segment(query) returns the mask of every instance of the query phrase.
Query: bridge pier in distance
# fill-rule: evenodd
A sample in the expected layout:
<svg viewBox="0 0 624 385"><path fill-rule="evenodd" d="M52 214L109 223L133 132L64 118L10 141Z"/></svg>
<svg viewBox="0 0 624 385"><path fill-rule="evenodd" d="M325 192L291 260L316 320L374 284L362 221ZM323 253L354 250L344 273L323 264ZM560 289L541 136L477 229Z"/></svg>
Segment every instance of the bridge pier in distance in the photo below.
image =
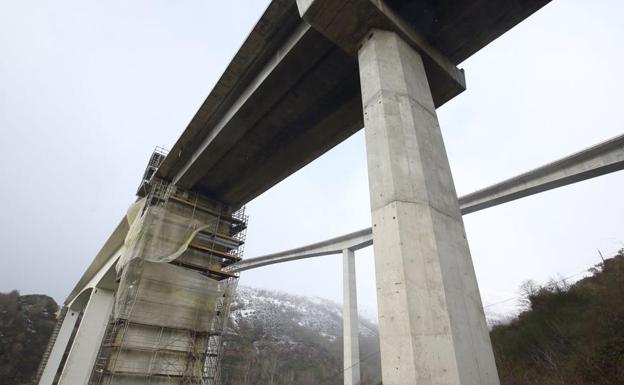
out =
<svg viewBox="0 0 624 385"><path fill-rule="evenodd" d="M343 349L344 385L360 385L360 379L359 335L359 321L357 305L357 293L355 263L355 255L353 250L344 248L343 253Z"/></svg>
<svg viewBox="0 0 624 385"><path fill-rule="evenodd" d="M498 385L499 381L474 270L457 197L430 89L421 56L396 33L382 30L373 30L364 40L358 55L364 118L372 216L383 380L384 385L418 384L423 385Z"/></svg>

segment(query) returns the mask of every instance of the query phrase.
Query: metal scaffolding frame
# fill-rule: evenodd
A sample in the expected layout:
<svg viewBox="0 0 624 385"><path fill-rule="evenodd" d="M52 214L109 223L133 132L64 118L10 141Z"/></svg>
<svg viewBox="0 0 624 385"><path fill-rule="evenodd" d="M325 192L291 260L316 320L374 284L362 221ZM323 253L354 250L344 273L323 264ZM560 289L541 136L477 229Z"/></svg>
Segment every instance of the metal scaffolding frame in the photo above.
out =
<svg viewBox="0 0 624 385"><path fill-rule="evenodd" d="M216 385L220 383L220 369L223 352L222 335L227 324L230 305L238 280L238 274L226 272L223 268L241 260L248 218L243 207L234 212L227 207L195 192L182 189L156 177L156 171L166 153L158 147L151 157L137 193L144 202L137 216L142 220L137 227L138 238L126 239L125 252L131 256L118 266L119 287L116 293L116 303L90 379L89 385L159 385L163 384L190 385ZM179 246L182 251L171 254Z"/></svg>

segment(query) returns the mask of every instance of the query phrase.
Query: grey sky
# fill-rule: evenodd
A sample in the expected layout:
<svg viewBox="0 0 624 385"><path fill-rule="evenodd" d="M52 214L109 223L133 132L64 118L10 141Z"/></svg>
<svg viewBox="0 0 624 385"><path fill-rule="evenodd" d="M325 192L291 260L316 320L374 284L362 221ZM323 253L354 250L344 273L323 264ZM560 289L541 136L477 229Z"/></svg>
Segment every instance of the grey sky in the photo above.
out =
<svg viewBox="0 0 624 385"><path fill-rule="evenodd" d="M64 298L126 211L151 150L157 145L171 147L265 8L268 1L18 1L0 0L0 175L2 179L0 227L0 291L18 289L25 293L48 293L60 301ZM468 90L438 111L459 194L466 193L624 132L620 115L624 78L621 74L624 2L614 0L557 0L459 66L466 70ZM575 274L598 262L598 248L607 255L624 246L624 173L620 172L464 217L484 303L493 303L516 295L521 281ZM362 131L248 205L250 220L246 257L251 257L320 240L370 226L364 141ZM327 257L242 272L241 284L341 300L341 258ZM359 302L368 314L374 313L375 296L372 248L358 253ZM507 310L513 302L490 308L500 312Z"/></svg>

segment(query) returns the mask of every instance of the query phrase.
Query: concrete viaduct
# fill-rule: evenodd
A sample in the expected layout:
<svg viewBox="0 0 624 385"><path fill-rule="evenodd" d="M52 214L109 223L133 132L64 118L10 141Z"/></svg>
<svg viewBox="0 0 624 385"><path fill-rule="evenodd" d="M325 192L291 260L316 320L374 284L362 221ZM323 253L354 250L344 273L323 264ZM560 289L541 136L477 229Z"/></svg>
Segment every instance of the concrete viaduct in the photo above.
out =
<svg viewBox="0 0 624 385"><path fill-rule="evenodd" d="M435 109L465 90L464 72L456 66L546 4L547 0L500 1L356 0L273 0L168 155L156 168L153 177L212 201L222 211L231 213L361 129L365 129L373 228L300 249L237 263L215 273L219 275L288 260L344 252L345 272L345 359L345 367L354 366L345 376L345 384L358 384L357 327L353 250L373 243L375 256L383 384L450 384L495 385L499 383L478 288L461 215L623 168L622 136L459 199L456 194ZM123 254L129 224L123 219L65 301L65 316L41 372L39 385L87 385L107 326L117 288L114 265ZM80 325L71 336L80 313Z"/></svg>
<svg viewBox="0 0 624 385"><path fill-rule="evenodd" d="M116 287L114 267L119 257L129 229L127 221L123 218L65 301L65 316L39 384L51 385L65 351L68 347L72 330L76 323L79 314L83 314L81 325L74 339L81 342L76 348L82 352L79 356L92 358L106 326L112 299L111 293ZM462 214L474 212L499 204L624 169L624 134L554 162L459 198ZM358 384L359 374L358 320L354 251L373 245L372 228L362 230L305 246L254 258L249 258L229 266L227 270L238 272L296 260L332 255L343 255L343 286L344 354L345 384ZM66 362L67 371L72 369ZM79 359L81 365L85 362Z"/></svg>
<svg viewBox="0 0 624 385"><path fill-rule="evenodd" d="M624 134L551 163L459 198L461 211L464 215L497 205L623 169L624 165ZM360 376L360 359L359 355L357 295L354 251L373 245L373 232L371 228L361 230L302 247L244 260L227 267L227 271L238 272L258 268L274 264L329 255L343 255L343 327L345 384L358 384Z"/></svg>

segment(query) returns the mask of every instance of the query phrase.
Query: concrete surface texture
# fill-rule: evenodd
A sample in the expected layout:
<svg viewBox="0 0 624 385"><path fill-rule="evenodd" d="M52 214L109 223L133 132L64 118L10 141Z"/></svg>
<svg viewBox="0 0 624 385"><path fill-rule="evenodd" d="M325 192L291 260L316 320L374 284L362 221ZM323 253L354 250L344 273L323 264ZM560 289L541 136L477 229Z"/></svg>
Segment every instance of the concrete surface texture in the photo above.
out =
<svg viewBox="0 0 624 385"><path fill-rule="evenodd" d="M364 116L373 229L383 383L387 385L412 384L495 385L499 382L480 296L465 233L461 214L433 101L420 55L394 32L374 30L358 52Z"/></svg>
<svg viewBox="0 0 624 385"><path fill-rule="evenodd" d="M91 375L92 371L111 313L114 301L114 293L110 291L96 288L92 290L90 298L83 315L61 375L58 385L66 385L87 384Z"/></svg>
<svg viewBox="0 0 624 385"><path fill-rule="evenodd" d="M68 344L80 312L69 309L64 316L62 322L60 329L55 341L49 357L43 372L39 380L38 385L52 385L54 381L65 351Z"/></svg>
<svg viewBox="0 0 624 385"><path fill-rule="evenodd" d="M624 135L620 135L553 162L488 187L463 196L459 200L463 215L469 213L542 192L624 169Z"/></svg>

